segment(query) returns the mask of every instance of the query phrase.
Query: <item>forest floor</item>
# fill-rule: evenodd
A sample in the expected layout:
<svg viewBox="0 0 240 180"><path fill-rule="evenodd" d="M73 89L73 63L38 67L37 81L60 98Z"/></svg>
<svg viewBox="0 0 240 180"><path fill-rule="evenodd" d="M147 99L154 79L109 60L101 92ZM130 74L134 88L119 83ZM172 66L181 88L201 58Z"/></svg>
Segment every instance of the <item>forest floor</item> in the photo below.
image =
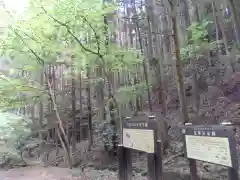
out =
<svg viewBox="0 0 240 180"><path fill-rule="evenodd" d="M102 170L87 169L82 173L80 169L80 168L71 170L66 168L52 167L46 167L48 168L40 167L27 167L29 168L10 169L12 170L4 171L0 171L0 179L3 180L118 180L117 175L117 173L112 171L106 170ZM135 175L133 179L138 180L146 180L146 177L142 177L138 175L137 176Z"/></svg>
<svg viewBox="0 0 240 180"><path fill-rule="evenodd" d="M92 164L82 172L80 167L72 169L56 167L49 166L49 167L36 166L32 167L18 168L7 170L0 170L0 180L109 180L118 180L117 173L118 168L117 166L117 162L112 162L111 164L105 165L96 164L94 165ZM186 159L180 155L175 158L169 158L165 159L164 168L164 180L190 180L188 163ZM226 169L219 166L203 163L198 163L198 173L202 180L223 180L227 179L226 174ZM133 180L147 180L147 164L146 157L143 153L140 157L138 161L133 161Z"/></svg>
<svg viewBox="0 0 240 180"><path fill-rule="evenodd" d="M87 163L81 164L76 168L73 169L63 168L67 166L62 161L57 164L58 167L53 167L54 164L49 164L49 167L38 166L34 166L22 168L16 168L7 170L5 169L0 169L0 180L109 180L118 180L117 174L118 168L118 164L117 157L113 156L110 156L102 151L103 148L98 147L87 154L76 155L74 159L76 161L80 160L83 155L86 159ZM164 180L190 180L189 171L189 167L187 159L184 156L182 150L182 143L178 142L171 142L171 148L168 152L164 157ZM219 166L207 163L201 162L197 162L198 166L198 173L202 180L223 180L227 179L227 173L226 168ZM148 171L147 166L147 153L137 153L133 151L133 180L147 180L147 175ZM56 159L55 152L53 152L49 159L50 161ZM81 165L87 166L82 173ZM81 147L84 147L84 144L81 144ZM61 154L61 150L59 153Z"/></svg>

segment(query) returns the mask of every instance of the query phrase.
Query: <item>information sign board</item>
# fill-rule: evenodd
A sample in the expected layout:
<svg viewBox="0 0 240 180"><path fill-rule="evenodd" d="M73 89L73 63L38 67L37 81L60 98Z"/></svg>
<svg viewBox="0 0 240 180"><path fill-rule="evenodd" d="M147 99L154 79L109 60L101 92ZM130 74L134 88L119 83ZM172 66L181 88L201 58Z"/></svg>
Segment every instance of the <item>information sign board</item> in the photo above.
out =
<svg viewBox="0 0 240 180"><path fill-rule="evenodd" d="M230 145L230 141L233 137L232 136L232 129L229 128L231 127L217 126L187 126L185 130L185 141L187 157L193 159L204 161L229 167L233 167L232 161Z"/></svg>
<svg viewBox="0 0 240 180"><path fill-rule="evenodd" d="M185 136L186 140L186 149L188 158L190 158L208 162L225 166L232 167L232 163L231 159L230 148L228 138L220 137L213 137L201 136L187 135Z"/></svg>
<svg viewBox="0 0 240 180"><path fill-rule="evenodd" d="M153 130L143 129L133 129L123 128L123 146L129 148L137 150L142 151L149 153L154 153L154 132Z"/></svg>

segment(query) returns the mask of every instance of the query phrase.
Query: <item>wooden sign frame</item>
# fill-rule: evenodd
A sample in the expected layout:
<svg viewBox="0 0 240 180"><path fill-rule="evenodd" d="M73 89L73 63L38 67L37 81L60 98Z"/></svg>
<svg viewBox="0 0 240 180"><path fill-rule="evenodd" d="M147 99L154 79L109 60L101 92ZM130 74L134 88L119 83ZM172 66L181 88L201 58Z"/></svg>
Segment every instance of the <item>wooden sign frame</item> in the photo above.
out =
<svg viewBox="0 0 240 180"><path fill-rule="evenodd" d="M150 116L144 121L132 121L129 117L125 120L123 124L122 137L123 143L118 147L119 169L119 180L132 180L132 151L133 149L142 151L147 153L148 155L148 179L151 180L163 180L163 175L162 156L162 152L161 141L157 140L157 123L155 119L155 116ZM128 134L129 138L133 137L136 141L138 141L138 140L134 134L135 132L139 138L143 138L137 133L147 133L149 137L151 137L154 139L150 140L153 144L149 146L154 146L149 149L139 145L145 142L150 143L145 141L141 142L135 142L135 145L129 145L129 143L125 143L124 140L125 142L126 137L124 137L125 129Z"/></svg>
<svg viewBox="0 0 240 180"><path fill-rule="evenodd" d="M124 147L148 153L154 153L155 151L157 137L156 130L156 123L154 120L147 122L149 121L132 121L128 119L129 120L124 121L123 126L122 138L123 142L122 143ZM129 140L129 142L131 138L133 138L132 141L134 142L130 142L126 143L125 141ZM143 145L146 144L146 146Z"/></svg>
<svg viewBox="0 0 240 180"><path fill-rule="evenodd" d="M197 172L196 160L205 161L211 163L220 165L228 167L228 180L239 180L238 169L238 159L236 146L235 133L235 129L230 123L230 126L220 125L193 125L189 123L185 125L187 126L181 128L185 138L184 137L185 150L185 154L188 159L189 163L191 176L191 180L198 180L200 179ZM201 152L201 148L205 148L205 154ZM222 148L221 151L217 151L216 147L217 148ZM205 141L205 143L201 143L201 141ZM207 151L212 154L210 156ZM194 149L191 145L196 147ZM193 139L190 142L189 139ZM221 153L224 152L224 154Z"/></svg>

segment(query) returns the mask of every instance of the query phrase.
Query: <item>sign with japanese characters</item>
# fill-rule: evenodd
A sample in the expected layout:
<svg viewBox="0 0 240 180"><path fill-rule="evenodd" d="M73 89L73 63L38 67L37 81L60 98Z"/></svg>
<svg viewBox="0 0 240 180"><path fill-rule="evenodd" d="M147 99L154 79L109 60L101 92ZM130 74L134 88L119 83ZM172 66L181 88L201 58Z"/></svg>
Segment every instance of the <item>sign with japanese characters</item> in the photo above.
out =
<svg viewBox="0 0 240 180"><path fill-rule="evenodd" d="M157 140L157 121L155 116L148 116L144 113L139 113L131 117L126 117L122 125L122 134L121 143L118 147L118 155L119 169L118 174L119 180L131 180L133 175L132 172L133 172L132 159L132 154L133 150L142 151L147 153L148 179L154 180L158 180L163 179L163 165L162 167L163 161L162 144L161 140Z"/></svg>
<svg viewBox="0 0 240 180"><path fill-rule="evenodd" d="M228 138L215 137L199 136L185 135L186 141L186 149L188 158L190 158L199 160L213 163L218 164L225 166L232 167L231 154L230 155L229 143Z"/></svg>
<svg viewBox="0 0 240 180"><path fill-rule="evenodd" d="M229 139L226 129L222 128L222 129L216 126L205 127L197 126L190 126L185 129L185 137L186 149L187 157L193 159L204 161L229 167L232 167L232 162L230 146Z"/></svg>
<svg viewBox="0 0 240 180"><path fill-rule="evenodd" d="M137 150L142 151L149 153L154 153L154 134L153 130L141 129L131 129L123 128L123 146L129 148Z"/></svg>
<svg viewBox="0 0 240 180"><path fill-rule="evenodd" d="M152 124L147 121L134 121L130 120L128 121L124 121L122 135L123 145L124 147L133 149L149 153L154 153L155 151L155 136L156 134L154 128L156 128L156 125Z"/></svg>

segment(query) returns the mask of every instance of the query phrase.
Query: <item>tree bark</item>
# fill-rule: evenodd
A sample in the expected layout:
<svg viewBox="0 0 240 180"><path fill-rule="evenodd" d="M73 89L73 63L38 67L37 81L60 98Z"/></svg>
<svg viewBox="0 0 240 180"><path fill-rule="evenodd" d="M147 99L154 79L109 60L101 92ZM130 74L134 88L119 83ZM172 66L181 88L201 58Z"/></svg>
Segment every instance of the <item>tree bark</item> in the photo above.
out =
<svg viewBox="0 0 240 180"><path fill-rule="evenodd" d="M148 105L149 113L152 114L152 105L151 94L149 84L149 80L146 64L146 59L145 57L142 63L142 67L143 67L145 82L147 87L147 89ZM136 31L138 37L139 43L141 54L143 56L144 56L144 52L143 41L141 35L140 28L138 22L138 18L139 20L138 15L136 10L135 1L136 0L132 0L133 10L135 12L133 12L136 19L133 21L135 21L136 29L135 27ZM148 42L149 46L151 44L152 40L150 37L150 42Z"/></svg>
<svg viewBox="0 0 240 180"><path fill-rule="evenodd" d="M44 144L43 139L44 141L43 134L43 128L44 112L42 100L39 105L39 126L40 130L39 134L39 138L41 142L40 143L40 149L39 153L41 151L43 147L43 142ZM44 85L44 74L45 73L41 72L40 82L43 87ZM40 154L37 155L40 157Z"/></svg>
<svg viewBox="0 0 240 180"><path fill-rule="evenodd" d="M176 63L176 68L177 72L178 82L179 95L181 112L183 116L183 122L184 124L188 122L189 122L188 109L187 101L186 100L184 82L184 77L181 60L180 53L179 41L178 34L176 17L176 13L174 5L171 1L170 3L171 0L169 0L169 2L171 9L172 13L173 13L171 17L172 21L173 29L173 36L175 49Z"/></svg>
<svg viewBox="0 0 240 180"><path fill-rule="evenodd" d="M155 14L152 14L153 9L151 8L155 8L155 6L154 2L151 2L147 1L147 6L148 18L147 16L148 24L148 40L149 44L148 42L149 62L150 64L151 62L156 69L156 77L157 83L159 88L157 88L158 92L159 104L161 104L161 115L162 115L158 121L158 129L159 135L158 133L159 140L160 138L163 143L162 149L163 151L161 152L166 152L166 150L169 146L170 142L170 138L168 134L168 124L165 118L166 118L167 115L166 98L164 91L164 87L163 82L164 82L164 78L163 69L164 71L163 62L164 59L163 54L163 50L162 41L158 35L162 32L158 31L160 30L158 23L158 19L159 20ZM156 43L156 51L154 56L153 47L153 41L152 43L153 36L153 32L155 33ZM162 15L161 13L160 16Z"/></svg>
<svg viewBox="0 0 240 180"><path fill-rule="evenodd" d="M92 104L91 99L92 101L91 90L91 84L90 80L91 82L90 73L91 75L90 70L90 68L87 64L87 75L86 75L88 80L87 85L87 89L86 87L88 101L87 105L88 109L87 107L88 111L88 126L89 130L88 128L89 132L89 147L88 149L90 150L93 144L93 135L92 120Z"/></svg>
<svg viewBox="0 0 240 180"><path fill-rule="evenodd" d="M52 89L52 84L50 82L48 78L47 77L47 81L48 87L49 95L53 105L53 109L56 115L57 121L57 127L56 129L58 137L59 138L64 149L67 154L68 161L70 169L71 167L72 169L72 159L71 155L70 146L67 136L64 130L64 127L63 122L60 116L57 105L55 99L55 93L53 87Z"/></svg>
<svg viewBox="0 0 240 180"><path fill-rule="evenodd" d="M76 150L76 85L75 74L73 64L72 62L71 72L72 80L72 86L71 90L72 96L72 137L71 141L72 143L72 152L75 152Z"/></svg>
<svg viewBox="0 0 240 180"><path fill-rule="evenodd" d="M195 118L197 118L199 114L200 98L200 94L197 81L197 71L195 65L195 59L191 59L191 63L192 73L192 83L193 91L194 105L195 113L197 117ZM195 23L200 21L199 14L197 9L197 5L195 1L196 0L187 0L187 2L189 10L190 24Z"/></svg>
<svg viewBox="0 0 240 180"><path fill-rule="evenodd" d="M240 8L238 7L237 7L234 0L228 0L232 15L234 25L235 35L238 47L239 45L240 47L240 17L239 17L237 12L237 8Z"/></svg>

